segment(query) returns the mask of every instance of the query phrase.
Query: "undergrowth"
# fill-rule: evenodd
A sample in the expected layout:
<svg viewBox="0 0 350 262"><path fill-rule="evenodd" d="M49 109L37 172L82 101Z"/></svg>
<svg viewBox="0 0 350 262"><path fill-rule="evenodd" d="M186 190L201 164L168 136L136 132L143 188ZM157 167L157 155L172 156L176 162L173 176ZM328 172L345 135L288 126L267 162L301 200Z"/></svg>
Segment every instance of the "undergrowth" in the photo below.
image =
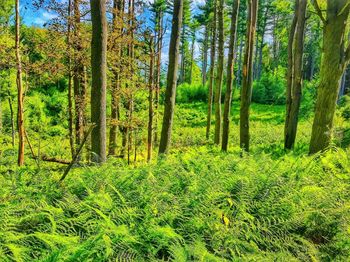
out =
<svg viewBox="0 0 350 262"><path fill-rule="evenodd" d="M229 154L220 153L216 148L204 146L185 151L177 150L165 159L160 159L157 164L134 168L126 166L122 161L112 160L102 167L87 166L83 168L75 168L63 184L57 184L60 172L44 170L37 172L26 169L19 169L0 175L0 260L5 261L148 261L163 260L186 261L347 261L350 257L350 151L334 149L325 154L312 157L287 154L275 160L267 153L241 157L239 149L235 149Z"/></svg>

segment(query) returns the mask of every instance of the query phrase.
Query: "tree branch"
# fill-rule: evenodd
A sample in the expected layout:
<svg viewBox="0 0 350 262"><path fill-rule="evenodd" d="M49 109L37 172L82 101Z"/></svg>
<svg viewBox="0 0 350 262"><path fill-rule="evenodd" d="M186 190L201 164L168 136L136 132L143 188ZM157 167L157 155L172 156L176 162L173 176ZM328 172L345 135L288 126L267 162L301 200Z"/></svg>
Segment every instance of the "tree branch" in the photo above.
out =
<svg viewBox="0 0 350 262"><path fill-rule="evenodd" d="M326 23L327 22L322 13L322 10L321 10L317 1L318 0L313 0L311 1L314 7L317 14L320 18L325 25Z"/></svg>

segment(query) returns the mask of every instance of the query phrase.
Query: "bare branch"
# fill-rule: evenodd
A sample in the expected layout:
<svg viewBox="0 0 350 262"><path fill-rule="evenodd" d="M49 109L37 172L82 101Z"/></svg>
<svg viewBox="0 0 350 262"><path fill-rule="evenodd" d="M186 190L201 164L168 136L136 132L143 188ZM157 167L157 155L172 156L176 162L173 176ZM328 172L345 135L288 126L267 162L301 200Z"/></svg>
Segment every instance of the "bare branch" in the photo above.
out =
<svg viewBox="0 0 350 262"><path fill-rule="evenodd" d="M313 0L311 1L314 7L317 14L320 18L325 25L327 22L323 15L322 10L321 10L317 1L318 0Z"/></svg>

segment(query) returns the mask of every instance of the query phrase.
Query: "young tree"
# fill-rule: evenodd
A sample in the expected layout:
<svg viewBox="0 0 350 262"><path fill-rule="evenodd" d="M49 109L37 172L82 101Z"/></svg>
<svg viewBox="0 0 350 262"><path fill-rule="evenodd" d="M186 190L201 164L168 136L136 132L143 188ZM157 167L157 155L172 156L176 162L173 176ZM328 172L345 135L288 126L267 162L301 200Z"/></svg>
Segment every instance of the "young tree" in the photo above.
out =
<svg viewBox="0 0 350 262"><path fill-rule="evenodd" d="M316 11L320 17L323 23L323 54L320 75L320 83L318 87L317 98L315 110L315 114L312 131L310 146L310 154L325 150L330 144L332 136L333 126L333 121L336 107L336 103L339 91L341 77L350 59L350 45L344 48L346 23L349 17L350 7L349 0L327 0L326 17L325 17L316 0L313 1Z"/></svg>
<svg viewBox="0 0 350 262"><path fill-rule="evenodd" d="M213 14L213 19L211 23L211 28L212 32L211 32L210 61L210 76L208 94L208 108L207 119L206 134L206 138L209 139L211 124L212 109L213 99L213 90L215 74L215 68L216 46L217 24L217 13L216 9L217 4L217 0L213 0L212 2L211 0L212 6Z"/></svg>
<svg viewBox="0 0 350 262"><path fill-rule="evenodd" d="M105 0L90 0L91 9L92 29L91 56L92 79L91 96L91 118L92 124L96 125L92 131L92 160L95 162L104 162L106 159L106 86L107 82L106 69L107 35L106 6Z"/></svg>
<svg viewBox="0 0 350 262"><path fill-rule="evenodd" d="M234 0L233 5L231 19L230 37L227 70L226 89L225 100L223 120L222 151L227 151L229 135L229 129L230 117L232 98L233 89L234 67L234 55L236 47L235 48L236 41L237 25L239 5L240 5L240 0Z"/></svg>
<svg viewBox="0 0 350 262"><path fill-rule="evenodd" d="M20 27L19 0L16 0L15 5L15 28L16 26L15 35L16 33L15 42L16 55L17 71L17 85L18 97L17 95L18 103L18 107L17 120L19 140L18 159L18 165L21 166L24 164L24 141L25 137L24 120L24 113L23 106L24 108L23 102L24 102L23 98L23 94L22 71L22 66L20 50Z"/></svg>
<svg viewBox="0 0 350 262"><path fill-rule="evenodd" d="M219 145L221 136L221 100L222 84L223 78L224 56L224 45L225 41L224 36L224 0L219 0L218 11L218 31L219 35L218 44L218 60L216 80L215 95L215 135L214 140L215 144Z"/></svg>
<svg viewBox="0 0 350 262"><path fill-rule="evenodd" d="M150 162L152 158L153 140L153 116L154 118L153 104L154 74L154 62L155 58L154 51L154 42L152 34L148 37L150 38L149 47L150 54L149 57L149 81L148 85L149 89L149 95L148 99L149 103L149 113L148 128L147 149L147 161Z"/></svg>
<svg viewBox="0 0 350 262"><path fill-rule="evenodd" d="M248 0L248 9L247 28L246 37L245 52L243 70L243 78L241 94L240 119L240 147L245 151L249 152L249 143L250 139L249 128L249 115L251 100L252 93L253 75L253 53L255 37L257 17L258 7L258 0Z"/></svg>
<svg viewBox="0 0 350 262"><path fill-rule="evenodd" d="M307 0L296 0L295 7L295 13L291 27L288 51L288 62L287 85L287 90L286 94L287 98L286 105L285 136L285 149L292 149L294 145L297 131L299 110L301 101L302 89L302 76L304 40L306 15Z"/></svg>
<svg viewBox="0 0 350 262"><path fill-rule="evenodd" d="M167 85L165 94L164 107L164 114L161 135L160 143L159 148L159 154L163 154L168 152L170 146L174 112L176 95L177 75L178 68L179 50L180 38L182 25L183 11L183 0L174 0L174 4L173 17L172 27L169 50L169 61L167 77Z"/></svg>

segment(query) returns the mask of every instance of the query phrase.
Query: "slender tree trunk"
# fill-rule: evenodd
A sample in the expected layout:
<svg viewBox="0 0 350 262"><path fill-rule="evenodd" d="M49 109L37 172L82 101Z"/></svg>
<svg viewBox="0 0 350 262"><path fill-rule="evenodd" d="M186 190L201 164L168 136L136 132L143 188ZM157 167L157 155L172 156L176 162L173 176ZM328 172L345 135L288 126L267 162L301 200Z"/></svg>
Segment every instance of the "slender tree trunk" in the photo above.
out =
<svg viewBox="0 0 350 262"><path fill-rule="evenodd" d="M16 28L16 34L15 45L16 53L17 75L17 88L18 94L17 98L18 100L17 125L19 138L18 161L18 165L21 166L24 164L24 146L25 140L24 117L23 93L22 72L22 65L20 51L20 23L19 4L19 0L16 0L15 5L16 20L15 24Z"/></svg>
<svg viewBox="0 0 350 262"><path fill-rule="evenodd" d="M158 143L158 132L159 104L160 87L161 81L161 65L163 41L163 11L164 10L160 9L157 14L157 67L156 81L155 92L155 114L154 119L155 117L155 124L154 122L155 127L154 132L154 144Z"/></svg>
<svg viewBox="0 0 350 262"><path fill-rule="evenodd" d="M117 67L113 71L113 76L114 78L112 90L111 113L111 124L109 136L109 155L115 155L117 146L117 133L118 129L117 122L119 119L120 111L119 107L120 77L120 70L119 63L114 63L114 67ZM117 55L117 59L121 59L122 51L121 45L116 37L122 34L123 26L123 21L124 11L123 13L124 1L122 0L114 0L113 5L114 9L113 18L113 29L115 35L113 39L116 43L117 42L114 46L113 50Z"/></svg>
<svg viewBox="0 0 350 262"><path fill-rule="evenodd" d="M332 137L334 115L336 107L336 103L339 91L341 77L349 60L350 55L349 47L345 52L344 47L344 43L346 23L349 15L349 6L347 0L341 0L335 1L327 0L327 15L326 22L323 29L323 55L320 74L320 83L317 92L317 98L315 110L315 116L313 124L310 146L310 154L324 150L330 145Z"/></svg>
<svg viewBox="0 0 350 262"><path fill-rule="evenodd" d="M230 40L229 45L229 52L228 57L227 72L226 87L225 102L223 120L223 127L222 148L223 151L227 151L228 146L229 134L230 115L233 91L234 69L234 58L236 39L237 30L238 14L240 0L235 0L233 4L232 14L231 19Z"/></svg>
<svg viewBox="0 0 350 262"><path fill-rule="evenodd" d="M189 83L192 84L192 78L194 58L194 46L196 38L195 32L192 36L191 51L191 60L189 74L190 74L189 77Z"/></svg>
<svg viewBox="0 0 350 262"><path fill-rule="evenodd" d="M215 135L214 140L215 144L220 145L221 131L222 128L221 123L221 100L222 86L223 78L224 56L224 17L223 12L224 4L224 0L219 0L218 13L218 30L219 34L218 45L218 61L216 81L215 94Z"/></svg>
<svg viewBox="0 0 350 262"><path fill-rule="evenodd" d="M208 51L209 32L208 24L207 26L206 24L205 29L203 44L203 54L202 71L202 86L204 87L206 83L207 79L207 75Z"/></svg>
<svg viewBox="0 0 350 262"><path fill-rule="evenodd" d="M67 33L67 40L68 62L68 112L69 134L69 138L71 153L72 158L74 157L75 153L73 127L74 118L73 114L72 87L72 67L71 40L71 34L72 22L71 13L72 5L71 0L69 0L68 3L68 15L67 22L68 26Z"/></svg>
<svg viewBox="0 0 350 262"><path fill-rule="evenodd" d="M151 35L150 50L150 58L149 79L149 107L149 114L148 129L148 133L147 154L147 161L150 162L152 158L152 151L153 147L152 143L153 137L153 118L154 114L153 109L153 92L154 76L153 78L154 72L154 47L153 38Z"/></svg>
<svg viewBox="0 0 350 262"><path fill-rule="evenodd" d="M106 4L104 0L90 0L91 9L92 29L91 56L92 79L91 96L91 122L96 125L92 131L92 160L95 162L104 162L106 159L106 86L107 84L106 67L107 39Z"/></svg>
<svg viewBox="0 0 350 262"><path fill-rule="evenodd" d="M214 83L215 75L215 67L216 47L216 35L217 29L216 31L217 23L216 19L217 15L216 13L217 0L213 0L213 7L214 17L212 23L211 51L210 58L210 77L208 93L208 106L207 121L206 134L206 138L209 139L211 124L212 111Z"/></svg>
<svg viewBox="0 0 350 262"><path fill-rule="evenodd" d="M241 94L240 119L240 147L245 151L249 152L249 143L250 139L249 128L249 117L252 92L253 76L253 60L254 46L256 27L258 7L258 0L248 0L248 10L247 31L246 38L245 53L243 69L243 80Z"/></svg>
<svg viewBox="0 0 350 262"><path fill-rule="evenodd" d="M238 62L237 79L237 85L241 85L242 83L242 66L243 52L243 48L244 44L243 35L240 41L239 54Z"/></svg>
<svg viewBox="0 0 350 262"><path fill-rule="evenodd" d="M180 37L182 25L183 11L183 0L174 0L174 9L171 36L169 50L169 61L167 79L167 85L165 94L163 123L159 148L159 154L168 153L170 145L175 104L176 93L177 77L178 65L179 51Z"/></svg>

